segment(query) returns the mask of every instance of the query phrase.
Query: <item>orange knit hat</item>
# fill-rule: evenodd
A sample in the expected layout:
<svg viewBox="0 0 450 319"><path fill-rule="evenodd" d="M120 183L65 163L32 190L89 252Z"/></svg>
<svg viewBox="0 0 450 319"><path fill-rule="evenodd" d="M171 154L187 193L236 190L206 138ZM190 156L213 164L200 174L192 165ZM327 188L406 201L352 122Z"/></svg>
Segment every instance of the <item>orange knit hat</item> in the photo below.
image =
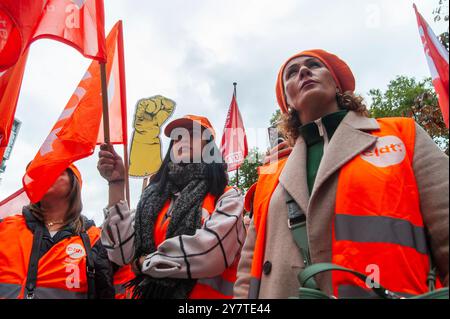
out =
<svg viewBox="0 0 450 319"><path fill-rule="evenodd" d="M284 114L288 112L284 87L283 78L284 69L291 60L301 56L309 56L317 58L325 65L332 75L338 88L342 92L351 91L352 93L355 89L355 80L352 72L347 64L337 56L321 49L315 49L303 51L289 58L282 66L278 74L276 86L276 93L278 104Z"/></svg>

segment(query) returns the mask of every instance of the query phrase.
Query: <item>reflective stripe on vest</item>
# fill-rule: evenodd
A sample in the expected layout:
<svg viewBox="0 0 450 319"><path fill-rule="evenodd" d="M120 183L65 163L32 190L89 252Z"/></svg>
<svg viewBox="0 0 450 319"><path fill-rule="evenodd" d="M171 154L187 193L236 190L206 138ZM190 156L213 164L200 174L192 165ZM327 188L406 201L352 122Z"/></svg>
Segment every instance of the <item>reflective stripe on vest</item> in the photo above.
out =
<svg viewBox="0 0 450 319"><path fill-rule="evenodd" d="M34 292L34 299L88 299L87 292L76 292L70 291L66 289L51 288L41 287L37 287Z"/></svg>
<svg viewBox="0 0 450 319"><path fill-rule="evenodd" d="M396 244L407 247L413 248L424 255L428 252L425 231L424 227L415 226L408 221L402 219L382 216L355 216L351 215L337 214L335 220L336 240L345 240L363 243L379 243Z"/></svg>
<svg viewBox="0 0 450 319"><path fill-rule="evenodd" d="M248 299L257 299L259 295L259 291L261 283L261 281L259 278L251 277L250 279L248 295Z"/></svg>
<svg viewBox="0 0 450 319"><path fill-rule="evenodd" d="M372 279L393 292L410 295L421 294L428 291L427 276L430 269L426 237L420 206L418 190L412 165L415 137L415 122L411 119L395 118L397 119L377 119L381 129L371 133L379 138L372 149L364 151L342 167L339 174L336 196L335 217L333 224L332 262L368 275ZM367 292L367 285L349 274L337 271L332 273L333 293L338 297L357 297Z"/></svg>
<svg viewBox="0 0 450 319"><path fill-rule="evenodd" d="M70 299L87 298L86 252L80 236L72 236L57 243L45 254L39 259L36 286L34 292L34 298L66 298ZM13 291L17 292L17 287L21 287L18 295L10 294L0 294L0 296L7 296L13 298L24 298L24 292L33 240L33 233L28 229L24 216L12 216L4 219L0 225L0 264L2 268L0 272L0 292L4 291L6 286L11 285ZM100 229L91 226L87 232L92 246L100 239Z"/></svg>
<svg viewBox="0 0 450 319"><path fill-rule="evenodd" d="M234 282L227 281L227 280L220 276L215 276L217 277L209 278L203 278L198 280L197 282L201 284L210 286L210 287L219 292L223 295L228 296L233 296L233 294Z"/></svg>

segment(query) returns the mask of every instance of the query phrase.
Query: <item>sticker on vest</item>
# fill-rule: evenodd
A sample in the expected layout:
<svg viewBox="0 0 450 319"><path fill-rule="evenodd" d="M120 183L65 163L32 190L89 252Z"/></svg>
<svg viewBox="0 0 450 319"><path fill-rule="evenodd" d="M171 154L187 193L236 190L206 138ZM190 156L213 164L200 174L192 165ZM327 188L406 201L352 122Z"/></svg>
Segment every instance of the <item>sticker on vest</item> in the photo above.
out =
<svg viewBox="0 0 450 319"><path fill-rule="evenodd" d="M74 243L69 245L68 245L66 249L66 252L70 258L75 259L79 259L85 256L85 252L84 248L80 244Z"/></svg>
<svg viewBox="0 0 450 319"><path fill-rule="evenodd" d="M362 152L360 156L364 160L375 166L380 167L386 167L394 165L401 163L404 159L406 154L406 148L403 142L399 137L390 135L390 136L379 137L376 144L372 149Z"/></svg>

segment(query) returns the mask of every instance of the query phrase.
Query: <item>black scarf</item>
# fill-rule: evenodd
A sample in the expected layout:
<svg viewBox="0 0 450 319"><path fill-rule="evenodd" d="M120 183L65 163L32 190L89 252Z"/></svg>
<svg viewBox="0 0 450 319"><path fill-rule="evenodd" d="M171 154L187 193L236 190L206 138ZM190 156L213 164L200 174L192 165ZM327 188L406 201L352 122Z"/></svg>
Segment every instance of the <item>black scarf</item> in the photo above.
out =
<svg viewBox="0 0 450 319"><path fill-rule="evenodd" d="M169 170L167 184L163 187L158 183L152 184L144 190L137 207L135 221L135 259L152 253L157 250L154 240L154 224L166 201L175 194L180 193L173 205L171 219L167 231L166 238L175 237L181 235L193 235L197 229L201 227L201 205L209 190L209 184L207 178L207 163L176 164L169 162ZM196 279L156 278L146 275L139 275L125 286L133 288L133 298L140 299L186 299L196 283Z"/></svg>

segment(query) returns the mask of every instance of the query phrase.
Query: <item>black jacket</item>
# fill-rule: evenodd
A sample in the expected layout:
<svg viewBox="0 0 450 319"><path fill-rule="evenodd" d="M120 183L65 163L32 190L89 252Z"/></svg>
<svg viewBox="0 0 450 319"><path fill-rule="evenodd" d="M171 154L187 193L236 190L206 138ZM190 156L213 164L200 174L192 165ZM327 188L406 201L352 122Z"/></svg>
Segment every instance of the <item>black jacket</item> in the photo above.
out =
<svg viewBox="0 0 450 319"><path fill-rule="evenodd" d="M92 248L92 253L94 262L95 274L94 280L95 282L95 297L101 299L113 299L115 294L113 282L113 270L111 262L109 261L106 249L102 245L99 239ZM57 232L52 238L46 227L24 206L23 213L27 226L34 234L36 227L42 227L44 231L39 254L39 259L47 252L58 242L69 237L76 236L72 228L68 226ZM83 216L83 218L86 230L96 225L95 223Z"/></svg>

